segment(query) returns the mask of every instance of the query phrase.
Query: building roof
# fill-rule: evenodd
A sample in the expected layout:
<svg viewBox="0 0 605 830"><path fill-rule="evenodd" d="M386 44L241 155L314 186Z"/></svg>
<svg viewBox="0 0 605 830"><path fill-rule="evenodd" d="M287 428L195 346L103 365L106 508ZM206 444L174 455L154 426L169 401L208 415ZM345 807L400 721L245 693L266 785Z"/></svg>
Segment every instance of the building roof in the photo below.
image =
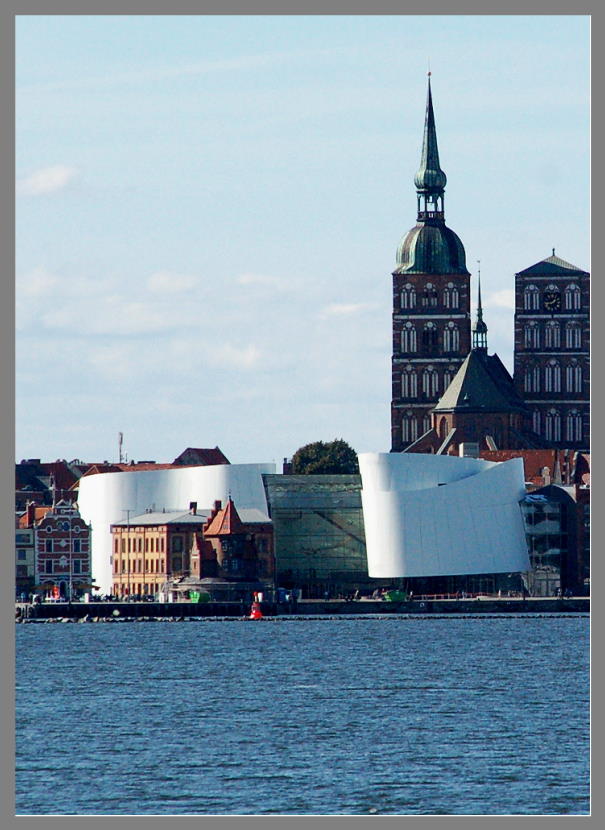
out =
<svg viewBox="0 0 605 830"><path fill-rule="evenodd" d="M488 355L480 349L473 349L468 355L439 401L434 408L434 412L447 411L467 411L490 412L521 410L527 408L516 391L511 377L497 355Z"/></svg>
<svg viewBox="0 0 605 830"><path fill-rule="evenodd" d="M552 255L517 273L517 275L534 275L557 276L562 276L571 274L588 273L582 269L556 256L553 249Z"/></svg>
<svg viewBox="0 0 605 830"><path fill-rule="evenodd" d="M243 524L231 498L229 497L227 503L224 508L219 509L214 517L204 531L204 536L222 536L245 533Z"/></svg>
<svg viewBox="0 0 605 830"><path fill-rule="evenodd" d="M465 250L463 245L456 233L446 226L444 220L428 220L424 222L418 222L403 238L396 252L396 267L393 274L411 274L415 273L430 274L467 274Z"/></svg>
<svg viewBox="0 0 605 830"><path fill-rule="evenodd" d="M429 193L440 193L444 190L447 180L446 174L440 167L436 132L430 80L429 76L424 131L420 166L414 178L414 182L418 191Z"/></svg>
<svg viewBox="0 0 605 830"><path fill-rule="evenodd" d="M175 524L186 524L203 526L212 512L208 510L197 511L195 514L190 511L179 511L167 510L165 511L151 511L145 513L112 523L112 526L124 527L141 526L153 526Z"/></svg>
<svg viewBox="0 0 605 830"><path fill-rule="evenodd" d="M230 463L218 446L211 448L196 448L188 447L174 460L173 464L178 465L197 465L210 466Z"/></svg>

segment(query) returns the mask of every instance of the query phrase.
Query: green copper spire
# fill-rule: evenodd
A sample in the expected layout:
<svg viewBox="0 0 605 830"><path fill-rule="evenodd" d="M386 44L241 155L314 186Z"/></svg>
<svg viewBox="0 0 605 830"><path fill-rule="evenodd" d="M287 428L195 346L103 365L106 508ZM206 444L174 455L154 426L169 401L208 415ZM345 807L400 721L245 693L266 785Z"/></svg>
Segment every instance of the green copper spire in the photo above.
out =
<svg viewBox="0 0 605 830"><path fill-rule="evenodd" d="M488 329L486 324L483 319L480 278L480 262L478 259L478 297L476 321L472 324L472 343L473 349L475 349L487 352L487 333Z"/></svg>
<svg viewBox="0 0 605 830"><path fill-rule="evenodd" d="M420 166L414 178L414 182L418 192L419 214L422 212L420 207L424 207L424 212L443 212L443 193L448 178L440 167L431 87L429 71L428 89L421 159ZM428 203L432 205L431 210Z"/></svg>

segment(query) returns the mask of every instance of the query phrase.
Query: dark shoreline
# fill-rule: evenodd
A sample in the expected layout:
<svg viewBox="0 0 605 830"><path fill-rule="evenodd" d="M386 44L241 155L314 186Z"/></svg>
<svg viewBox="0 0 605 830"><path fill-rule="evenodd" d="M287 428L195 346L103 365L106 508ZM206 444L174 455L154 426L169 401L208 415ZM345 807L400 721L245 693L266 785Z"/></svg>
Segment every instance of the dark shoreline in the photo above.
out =
<svg viewBox="0 0 605 830"><path fill-rule="evenodd" d="M378 616L382 618L396 615L421 616L438 614L445 617L452 615L477 616L515 614L549 614L590 613L590 597L571 597L567 598L501 598L417 600L403 602L328 600L303 600L293 605L262 602L261 607L264 619L337 618L341 617ZM100 602L85 603L15 603L15 622L77 621L82 622L98 622L221 619L248 620L249 607L239 602L179 603L138 603Z"/></svg>

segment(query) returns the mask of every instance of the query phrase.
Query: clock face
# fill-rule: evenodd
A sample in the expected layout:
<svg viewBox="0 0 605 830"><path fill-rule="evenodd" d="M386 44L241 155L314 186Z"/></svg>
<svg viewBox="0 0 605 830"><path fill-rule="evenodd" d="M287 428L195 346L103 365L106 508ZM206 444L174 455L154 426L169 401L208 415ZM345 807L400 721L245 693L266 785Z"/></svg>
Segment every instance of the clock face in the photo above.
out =
<svg viewBox="0 0 605 830"><path fill-rule="evenodd" d="M545 292L544 297L544 308L549 311L556 311L560 310L561 306L561 295L557 292Z"/></svg>

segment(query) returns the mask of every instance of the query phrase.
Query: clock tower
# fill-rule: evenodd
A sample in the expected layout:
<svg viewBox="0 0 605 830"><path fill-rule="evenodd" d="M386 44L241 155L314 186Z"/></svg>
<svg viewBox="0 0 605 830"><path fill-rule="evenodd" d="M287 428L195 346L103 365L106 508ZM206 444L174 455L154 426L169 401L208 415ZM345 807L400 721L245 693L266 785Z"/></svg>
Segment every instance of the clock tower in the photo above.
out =
<svg viewBox="0 0 605 830"><path fill-rule="evenodd" d="M557 257L554 248L551 256L516 274L515 279L515 326L514 381L518 392L524 399L531 413L533 431L543 438L547 446L588 451L590 444L589 362L590 358L590 273Z"/></svg>
<svg viewBox="0 0 605 830"><path fill-rule="evenodd" d="M457 372L471 348L469 283L470 275L466 267L465 250L458 236L444 222L444 192L447 178L440 166L429 72L428 89L420 166L414 178L417 195L417 223L403 238L396 253L396 267L393 272L391 450L400 452L431 429L431 411Z"/></svg>

